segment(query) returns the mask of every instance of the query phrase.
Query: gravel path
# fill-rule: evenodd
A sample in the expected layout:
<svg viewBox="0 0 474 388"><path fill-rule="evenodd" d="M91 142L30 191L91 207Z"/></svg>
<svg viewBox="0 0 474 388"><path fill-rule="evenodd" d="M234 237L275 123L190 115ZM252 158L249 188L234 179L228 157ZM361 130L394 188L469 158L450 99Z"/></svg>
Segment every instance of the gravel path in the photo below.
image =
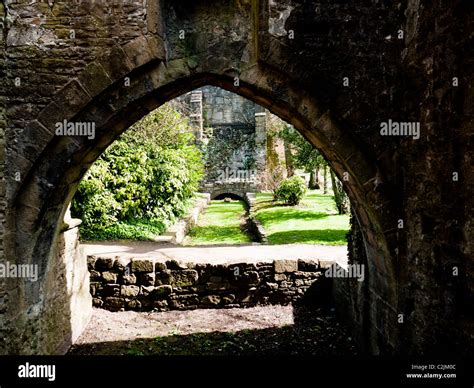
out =
<svg viewBox="0 0 474 388"><path fill-rule="evenodd" d="M347 262L347 246L336 246L301 244L271 245L250 244L246 245L218 246L205 246L187 247L151 242L105 242L80 244L87 255L115 256L128 257L147 257L165 261L172 259L180 261L197 263L201 262L217 264L243 262L264 262L279 259L290 259L317 260L331 263L336 262L344 268Z"/></svg>

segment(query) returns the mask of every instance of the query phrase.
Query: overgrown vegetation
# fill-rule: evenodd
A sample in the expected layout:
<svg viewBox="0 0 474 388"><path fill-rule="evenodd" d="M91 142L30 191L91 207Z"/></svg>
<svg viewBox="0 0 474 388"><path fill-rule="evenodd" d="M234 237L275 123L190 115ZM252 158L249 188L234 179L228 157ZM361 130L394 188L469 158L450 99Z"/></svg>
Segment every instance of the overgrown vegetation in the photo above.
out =
<svg viewBox="0 0 474 388"><path fill-rule="evenodd" d="M283 201L287 204L293 206L298 205L305 195L307 191L306 183L301 177L297 176L293 176L283 180L279 186L275 191L275 198Z"/></svg>
<svg viewBox="0 0 474 388"><path fill-rule="evenodd" d="M81 182L71 207L73 216L82 219L81 232L82 239L138 239L147 240L164 231L170 223L185 212L203 176L204 171L201 153L195 145L193 136L188 126L188 121L179 112L173 104L168 103L148 115L134 125L111 145L93 165Z"/></svg>

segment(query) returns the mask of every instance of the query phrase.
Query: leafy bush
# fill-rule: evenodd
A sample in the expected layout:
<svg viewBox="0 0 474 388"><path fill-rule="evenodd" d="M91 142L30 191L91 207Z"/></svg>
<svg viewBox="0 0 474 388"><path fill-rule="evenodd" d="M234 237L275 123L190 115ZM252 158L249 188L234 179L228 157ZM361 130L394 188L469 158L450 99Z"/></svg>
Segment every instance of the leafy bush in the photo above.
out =
<svg viewBox="0 0 474 388"><path fill-rule="evenodd" d="M82 219L81 236L85 239L137 238L147 234L138 230L146 226L158 234L165 230L170 222L184 213L190 200L199 187L204 171L201 153L195 145L186 120L181 115L171 104L166 104L145 117L133 126L113 143L92 166L81 182L71 207L72 215Z"/></svg>
<svg viewBox="0 0 474 388"><path fill-rule="evenodd" d="M306 182L299 176L293 176L284 180L283 180L275 192L275 195L278 200L281 200L290 205L298 205L305 195L307 191Z"/></svg>

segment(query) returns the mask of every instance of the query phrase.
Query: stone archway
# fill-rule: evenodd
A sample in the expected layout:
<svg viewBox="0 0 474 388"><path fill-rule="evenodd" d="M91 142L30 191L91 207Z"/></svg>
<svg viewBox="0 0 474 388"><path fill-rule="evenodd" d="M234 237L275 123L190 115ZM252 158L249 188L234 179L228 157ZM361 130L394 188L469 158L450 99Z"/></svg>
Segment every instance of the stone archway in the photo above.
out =
<svg viewBox="0 0 474 388"><path fill-rule="evenodd" d="M231 197L233 199L238 199L244 201L245 201L246 194L248 191L244 190L240 190L230 187L226 188L218 189L211 192L211 200L214 199L223 199L227 196Z"/></svg>
<svg viewBox="0 0 474 388"><path fill-rule="evenodd" d="M16 196L15 215L16 242L15 256L26 258L39 265L40 278L48 283L49 258L53 255L66 206L70 201L81 178L88 168L113 140L137 120L166 101L200 86L211 84L237 93L258 103L292 124L319 148L339 175L349 171L352 178L346 188L355 206L359 219L370 221L362 224L367 241L380 243L383 238L376 238L378 226L376 212L367 200L368 191L363 186L373 178L370 173L375 174L376 169L356 147L354 142L334 123L328 112L321 111L315 101L302 90L295 90L288 87L284 99L271 98L276 94L271 86L273 82L283 82L275 72L265 72L255 66L239 74L240 87L233 87L234 77L224 74L203 73L187 74L180 73L181 61L172 61L166 66L152 58L126 74L132 80L125 93L122 78L115 82L111 82L103 92L94 96L80 91L87 91L87 72L65 86L52 104L56 114L51 113L52 107L48 106L39 114L38 119L34 124L50 135L50 139L43 144L38 158L34 162ZM96 126L96 137L92 141L86 137L62 137L54 135L54 123L65 122L94 122ZM25 287L25 304L38 307L38 314L33 320L40 323L44 308L40 290L32 291ZM379 260L387 247L369 244L370 249L377 253L379 272L392 276L388 260ZM126 54L131 58L142 58L145 39ZM360 165L354 166L346 161L348 157L356 158ZM77 113L71 110L71 100L77 105ZM116 112L110 112L111 105L116 108ZM395 295L391 295L392 300L396 300Z"/></svg>

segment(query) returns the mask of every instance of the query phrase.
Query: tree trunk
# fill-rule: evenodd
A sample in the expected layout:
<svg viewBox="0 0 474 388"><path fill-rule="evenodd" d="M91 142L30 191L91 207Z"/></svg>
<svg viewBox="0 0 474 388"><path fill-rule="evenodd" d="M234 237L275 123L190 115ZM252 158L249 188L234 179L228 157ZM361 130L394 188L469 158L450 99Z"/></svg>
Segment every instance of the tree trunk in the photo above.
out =
<svg viewBox="0 0 474 388"><path fill-rule="evenodd" d="M347 201L345 192L343 190L342 185L337 179L332 169L330 171L332 185L334 196L335 203L339 214L346 214L347 212L346 203Z"/></svg>
<svg viewBox="0 0 474 388"><path fill-rule="evenodd" d="M323 169L323 194L327 194L327 166L324 166Z"/></svg>
<svg viewBox="0 0 474 388"><path fill-rule="evenodd" d="M319 171L319 168L315 168L317 169L311 170L310 174L309 187L312 190L318 189L320 188L319 183L319 179L318 175Z"/></svg>
<svg viewBox="0 0 474 388"><path fill-rule="evenodd" d="M284 145L285 161L287 173L287 177L290 177L294 175L294 171L293 156L291 150L291 146L289 142L285 139L284 141Z"/></svg>

